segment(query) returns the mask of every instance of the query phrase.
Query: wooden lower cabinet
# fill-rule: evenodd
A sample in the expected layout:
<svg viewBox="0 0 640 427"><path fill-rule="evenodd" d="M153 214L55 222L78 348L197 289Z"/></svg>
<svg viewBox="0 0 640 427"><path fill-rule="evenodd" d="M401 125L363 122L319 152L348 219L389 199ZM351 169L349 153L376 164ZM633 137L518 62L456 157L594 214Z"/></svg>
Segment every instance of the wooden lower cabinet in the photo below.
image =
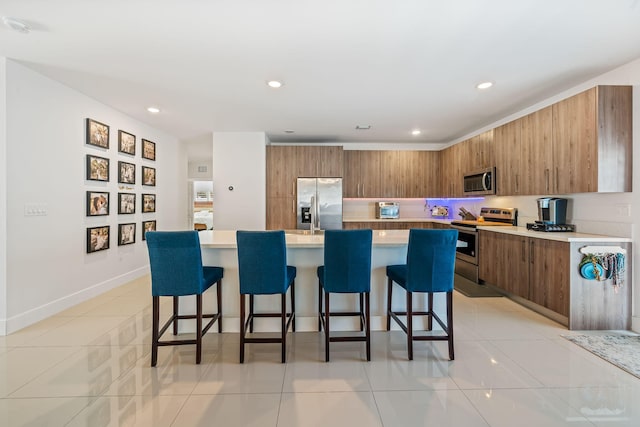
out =
<svg viewBox="0 0 640 427"><path fill-rule="evenodd" d="M296 197L268 197L266 203L266 230L297 229L296 218Z"/></svg>
<svg viewBox="0 0 640 427"><path fill-rule="evenodd" d="M564 242L479 230L479 277L481 281L492 285L512 295L518 296L548 309L565 317L569 316L570 260L570 246L568 242Z"/></svg>

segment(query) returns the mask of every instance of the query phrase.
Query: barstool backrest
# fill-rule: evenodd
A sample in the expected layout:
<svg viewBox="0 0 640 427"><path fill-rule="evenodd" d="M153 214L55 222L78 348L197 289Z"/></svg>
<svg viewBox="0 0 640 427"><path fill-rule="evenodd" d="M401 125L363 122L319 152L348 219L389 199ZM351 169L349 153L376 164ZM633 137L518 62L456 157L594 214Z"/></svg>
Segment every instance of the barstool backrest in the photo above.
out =
<svg viewBox="0 0 640 427"><path fill-rule="evenodd" d="M410 292L449 292L453 290L456 249L458 231L450 229L437 230L427 229L410 229L407 257L407 276L406 289Z"/></svg>
<svg viewBox="0 0 640 427"><path fill-rule="evenodd" d="M287 293L287 266L285 234L283 230L273 231L246 231L238 230L236 234L238 259L240 294L266 294Z"/></svg>
<svg viewBox="0 0 640 427"><path fill-rule="evenodd" d="M199 294L204 291L202 260L199 237L197 231L150 231L145 234L150 261L152 284L152 296L179 296Z"/></svg>
<svg viewBox="0 0 640 427"><path fill-rule="evenodd" d="M324 275L323 286L327 292L350 293L370 292L371 270L372 230L368 229L360 230L326 230L324 237Z"/></svg>

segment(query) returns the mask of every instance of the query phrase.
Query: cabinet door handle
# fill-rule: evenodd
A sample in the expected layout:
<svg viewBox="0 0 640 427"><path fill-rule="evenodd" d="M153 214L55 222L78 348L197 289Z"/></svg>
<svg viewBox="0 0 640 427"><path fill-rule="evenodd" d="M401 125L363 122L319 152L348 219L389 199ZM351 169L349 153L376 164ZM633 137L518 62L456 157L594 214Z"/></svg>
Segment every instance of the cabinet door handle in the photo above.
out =
<svg viewBox="0 0 640 427"><path fill-rule="evenodd" d="M515 188L516 186L515 191L517 193L519 193L519 174L516 174L515 179L515 185L516 183Z"/></svg>
<svg viewBox="0 0 640 427"><path fill-rule="evenodd" d="M529 243L530 247L530 253L529 255L530 259L530 263L533 264L534 264L534 241L532 238Z"/></svg>
<svg viewBox="0 0 640 427"><path fill-rule="evenodd" d="M521 243L521 250L522 262L526 262L526 240L522 240Z"/></svg>
<svg viewBox="0 0 640 427"><path fill-rule="evenodd" d="M547 167L545 170L545 191L548 192L549 192L549 170Z"/></svg>
<svg viewBox="0 0 640 427"><path fill-rule="evenodd" d="M558 187L559 183L558 178L559 174L558 169L560 168L556 167L555 169L555 173L554 188L555 192L557 193L559 189Z"/></svg>

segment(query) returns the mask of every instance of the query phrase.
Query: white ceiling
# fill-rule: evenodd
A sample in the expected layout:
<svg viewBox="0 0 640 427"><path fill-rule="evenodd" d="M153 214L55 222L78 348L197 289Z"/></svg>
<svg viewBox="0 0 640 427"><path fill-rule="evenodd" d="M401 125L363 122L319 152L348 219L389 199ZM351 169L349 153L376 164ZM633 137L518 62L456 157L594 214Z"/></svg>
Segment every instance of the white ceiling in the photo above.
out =
<svg viewBox="0 0 640 427"><path fill-rule="evenodd" d="M215 131L265 131L273 141L448 142L595 76L640 57L640 0L197 0L0 0L0 15L18 18L32 26L31 34L19 34L0 25L0 55L20 61L30 67L138 119L184 140ZM487 79L496 83L492 89L480 92L474 85ZM265 85L268 79L281 79L286 85L277 91ZM152 104L163 110L154 116L145 111ZM355 125L371 125L371 131L355 131ZM414 127L424 131L418 138L410 135Z"/></svg>

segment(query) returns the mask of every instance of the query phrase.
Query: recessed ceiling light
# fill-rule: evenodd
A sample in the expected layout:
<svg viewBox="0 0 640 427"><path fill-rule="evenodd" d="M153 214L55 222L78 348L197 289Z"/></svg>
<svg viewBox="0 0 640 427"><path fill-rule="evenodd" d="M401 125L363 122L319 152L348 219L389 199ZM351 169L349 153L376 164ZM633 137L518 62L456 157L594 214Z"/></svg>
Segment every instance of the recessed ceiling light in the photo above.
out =
<svg viewBox="0 0 640 427"><path fill-rule="evenodd" d="M160 109L156 107L148 107L147 110L149 112L155 114L160 112Z"/></svg>
<svg viewBox="0 0 640 427"><path fill-rule="evenodd" d="M284 130L285 133L291 134L295 133L295 131L291 129Z"/></svg>
<svg viewBox="0 0 640 427"><path fill-rule="evenodd" d="M14 31L19 32L24 34L28 34L31 29L28 24L20 20L14 18L3 16L2 19L3 24L8 28Z"/></svg>
<svg viewBox="0 0 640 427"><path fill-rule="evenodd" d="M415 136L422 134L420 133L422 132L418 129L414 129L416 130L412 130L411 134Z"/></svg>
<svg viewBox="0 0 640 427"><path fill-rule="evenodd" d="M476 85L477 89L487 89L493 86L493 83L491 82L483 82L481 84L480 82L477 86Z"/></svg>
<svg viewBox="0 0 640 427"><path fill-rule="evenodd" d="M272 88L279 88L283 86L283 83L279 81L275 80L272 80L267 82L267 85Z"/></svg>
<svg viewBox="0 0 640 427"><path fill-rule="evenodd" d="M354 128L357 130L369 130L371 127L371 125L358 125Z"/></svg>

